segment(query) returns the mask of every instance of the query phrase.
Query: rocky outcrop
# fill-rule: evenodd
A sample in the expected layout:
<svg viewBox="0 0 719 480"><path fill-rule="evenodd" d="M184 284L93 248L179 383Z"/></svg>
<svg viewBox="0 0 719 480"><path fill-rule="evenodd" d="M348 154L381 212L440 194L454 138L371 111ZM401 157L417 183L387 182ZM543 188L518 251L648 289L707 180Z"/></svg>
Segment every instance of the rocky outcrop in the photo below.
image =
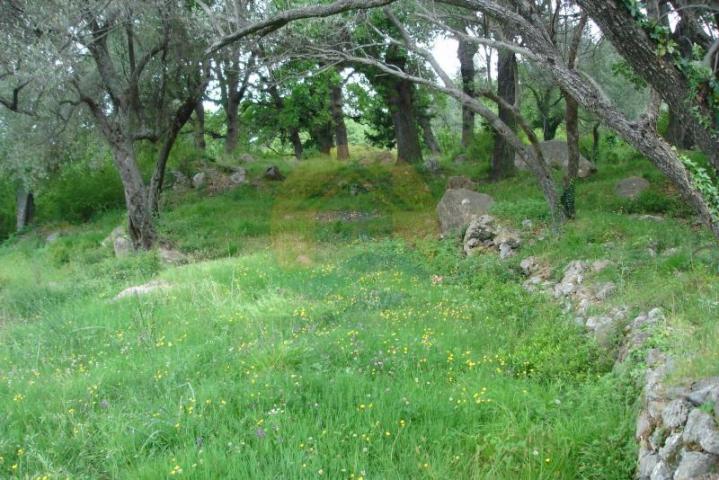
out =
<svg viewBox="0 0 719 480"><path fill-rule="evenodd" d="M285 179L284 175L281 172L277 166L271 165L265 170L264 174L264 178L271 181L281 181Z"/></svg>
<svg viewBox="0 0 719 480"><path fill-rule="evenodd" d="M540 147L546 162L551 167L566 170L568 165L569 157L569 152L567 142L560 140L552 140L548 141L540 142ZM582 155L580 158L578 174L579 178L585 178L596 172L596 166ZM528 168L520 156L518 154L515 158L515 164L517 168L525 170Z"/></svg>
<svg viewBox="0 0 719 480"><path fill-rule="evenodd" d="M437 206L437 213L439 218L442 234L445 235L453 231L458 231L469 225L473 220L488 213L494 201L491 196L462 188L457 189L448 189Z"/></svg>
<svg viewBox="0 0 719 480"><path fill-rule="evenodd" d="M471 221L465 233L463 242L464 252L469 256L474 255L489 250L495 250L499 252L500 258L504 259L514 255L522 242L518 233L508 228L502 226L498 224L495 218L489 215L482 215Z"/></svg>
<svg viewBox="0 0 719 480"><path fill-rule="evenodd" d="M617 183L615 189L615 194L621 198L634 199L650 187L650 183L644 178L634 176L636 177L630 177L622 180Z"/></svg>
<svg viewBox="0 0 719 480"><path fill-rule="evenodd" d="M168 289L172 287L170 284L161 280L154 280L141 285L130 287L117 294L114 298L115 301L130 297L137 297L146 295L150 293Z"/></svg>

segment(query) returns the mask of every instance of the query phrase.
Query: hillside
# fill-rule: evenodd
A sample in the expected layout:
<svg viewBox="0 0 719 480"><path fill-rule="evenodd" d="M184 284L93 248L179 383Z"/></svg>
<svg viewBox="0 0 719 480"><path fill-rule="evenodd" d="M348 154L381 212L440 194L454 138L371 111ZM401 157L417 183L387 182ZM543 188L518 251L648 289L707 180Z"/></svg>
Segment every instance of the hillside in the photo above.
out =
<svg viewBox="0 0 719 480"><path fill-rule="evenodd" d="M0 478L345 478L628 479L634 474L638 449L634 439L647 349L660 348L678 360L669 381L672 385L719 374L717 249L658 173L644 160L628 156L599 163L599 173L577 184L577 219L566 224L558 236L549 229L547 208L532 178L526 175L496 183L480 183L475 189L494 196L493 217L522 233L517 254L503 261L493 251L465 258L459 237L439 238L435 209L450 175L480 175L477 165L442 162L443 175L380 163L338 162L320 158L296 163L271 157L248 165L250 184L218 193L194 190L168 193L158 229L167 243L188 257L179 265L164 264L155 250L118 259L103 241L123 219L123 211L108 211L88 223L43 225L0 245ZM625 324L642 313L659 307L664 314L648 340L618 369L614 361L622 343L621 327L597 341L552 294L525 289L521 261L531 256L549 267L549 280L559 281L570 262L610 260L599 273L587 272L587 283L613 282L614 293L588 310L587 316L625 308ZM633 201L618 198L614 192L617 181L633 175L648 179L652 187ZM280 183L261 180L261 172L272 162L288 177ZM154 292L115 298L124 289L153 281Z"/></svg>

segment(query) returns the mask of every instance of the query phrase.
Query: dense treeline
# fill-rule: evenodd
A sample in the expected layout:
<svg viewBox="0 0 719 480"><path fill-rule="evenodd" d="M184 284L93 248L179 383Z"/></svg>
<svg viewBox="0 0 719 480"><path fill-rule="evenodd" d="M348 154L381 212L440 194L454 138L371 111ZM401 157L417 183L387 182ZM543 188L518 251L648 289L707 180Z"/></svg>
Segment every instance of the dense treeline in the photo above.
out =
<svg viewBox="0 0 719 480"><path fill-rule="evenodd" d="M188 170L191 161L230 162L244 151L283 153L301 159L312 152L348 159L354 142L395 149L398 161L431 167L436 156L459 157L487 165L489 178L496 180L514 175L517 161L524 164L537 180L556 225L571 218L581 155L596 160L602 137L612 130L657 166L710 229L719 236L716 178L719 111L718 42L719 20L710 5L698 0L527 1L453 0L430 1L342 0L313 5L298 1L281 7L273 2L247 0L200 2L78 2L66 0L39 3L16 0L2 4L2 45L0 87L3 183L1 237L32 222L33 217L85 220L98 210L117 207L121 190L134 247L147 250L158 242L155 224L169 167ZM568 140L568 165L563 179L553 178L540 143L559 136ZM457 72L447 72L426 47L446 37L457 40ZM693 162L674 148L703 151L705 162ZM71 203L62 205L70 189ZM7 218L13 208L16 223Z"/></svg>

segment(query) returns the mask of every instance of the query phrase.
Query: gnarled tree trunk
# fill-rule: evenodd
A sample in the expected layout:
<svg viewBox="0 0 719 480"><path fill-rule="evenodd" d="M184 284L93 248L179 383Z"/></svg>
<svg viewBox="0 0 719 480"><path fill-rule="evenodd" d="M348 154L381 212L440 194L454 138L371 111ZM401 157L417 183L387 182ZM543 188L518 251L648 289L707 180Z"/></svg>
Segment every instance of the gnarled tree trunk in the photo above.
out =
<svg viewBox="0 0 719 480"><path fill-rule="evenodd" d="M348 137L346 125L344 120L343 103L343 94L341 84L332 85L330 92L331 96L331 111L334 127L335 138L338 160L348 160L350 155Z"/></svg>
<svg viewBox="0 0 719 480"><path fill-rule="evenodd" d="M474 57L479 48L477 44L472 43L461 37L458 40L458 58L460 62L460 70L463 92L472 98L476 97L475 81L476 71L474 63ZM475 111L462 104L462 132L461 143L464 148L468 148L471 144L474 136L475 118Z"/></svg>
<svg viewBox="0 0 719 480"><path fill-rule="evenodd" d="M498 96L510 105L514 105L516 98L516 70L517 66L515 53L507 50L500 50L498 57L498 75L497 79L498 87ZM495 141L492 159L491 176L493 180L499 180L514 175L515 171L514 161L516 152L515 148L507 141L505 136L495 134ZM499 117L512 131L516 131L516 120L512 112L503 106L499 104Z"/></svg>
<svg viewBox="0 0 719 480"><path fill-rule="evenodd" d="M23 187L18 187L16 194L16 227L17 231L21 231L29 225L33 221L35 208L34 201L34 196L32 192Z"/></svg>

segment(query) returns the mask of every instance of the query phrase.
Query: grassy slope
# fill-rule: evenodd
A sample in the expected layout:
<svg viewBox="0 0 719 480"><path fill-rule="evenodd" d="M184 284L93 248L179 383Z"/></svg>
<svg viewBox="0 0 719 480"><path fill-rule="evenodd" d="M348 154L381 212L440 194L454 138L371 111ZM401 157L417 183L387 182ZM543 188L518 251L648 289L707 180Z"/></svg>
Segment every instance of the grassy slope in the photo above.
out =
<svg viewBox="0 0 719 480"><path fill-rule="evenodd" d="M121 213L110 213L91 224L72 228L66 237L48 246L32 237L12 240L0 248L0 450L0 477L49 474L61 478L161 478L181 475L196 478L575 478L630 479L635 457L632 435L637 392L632 381L637 369L613 375L608 357L544 296L523 292L517 258L504 263L491 256L462 260L452 241L435 241L433 208L444 182L404 169L344 166L325 161L304 163L284 183L242 188L214 198L192 193L173 198L160 226L164 234L203 263L163 269L152 252L119 261L98 244L121 219ZM480 187L497 198L496 214L512 224L531 217L547 239L523 248L522 255L537 254L560 268L572 258L613 258L617 265L600 275L619 284L621 293L609 302L630 305L633 310L661 305L669 312L666 328L654 340L678 351L700 352L682 365L691 375L718 374L716 346L719 288L716 281L717 253L701 247L712 242L681 219L659 222L637 221L623 211L666 210L683 215L682 205L665 198L661 181L646 163L606 165L597 177L579 186L578 219L555 239L541 229L546 210L530 178ZM615 180L631 173L645 174L657 189L637 202L621 202L611 194ZM121 288L158 277L172 283L173 289L150 296L110 302ZM315 211L362 210L374 215L357 223L315 221ZM674 255L652 257L646 252L650 244L659 251L678 246ZM309 266L295 261L300 253L313 261Z"/></svg>

